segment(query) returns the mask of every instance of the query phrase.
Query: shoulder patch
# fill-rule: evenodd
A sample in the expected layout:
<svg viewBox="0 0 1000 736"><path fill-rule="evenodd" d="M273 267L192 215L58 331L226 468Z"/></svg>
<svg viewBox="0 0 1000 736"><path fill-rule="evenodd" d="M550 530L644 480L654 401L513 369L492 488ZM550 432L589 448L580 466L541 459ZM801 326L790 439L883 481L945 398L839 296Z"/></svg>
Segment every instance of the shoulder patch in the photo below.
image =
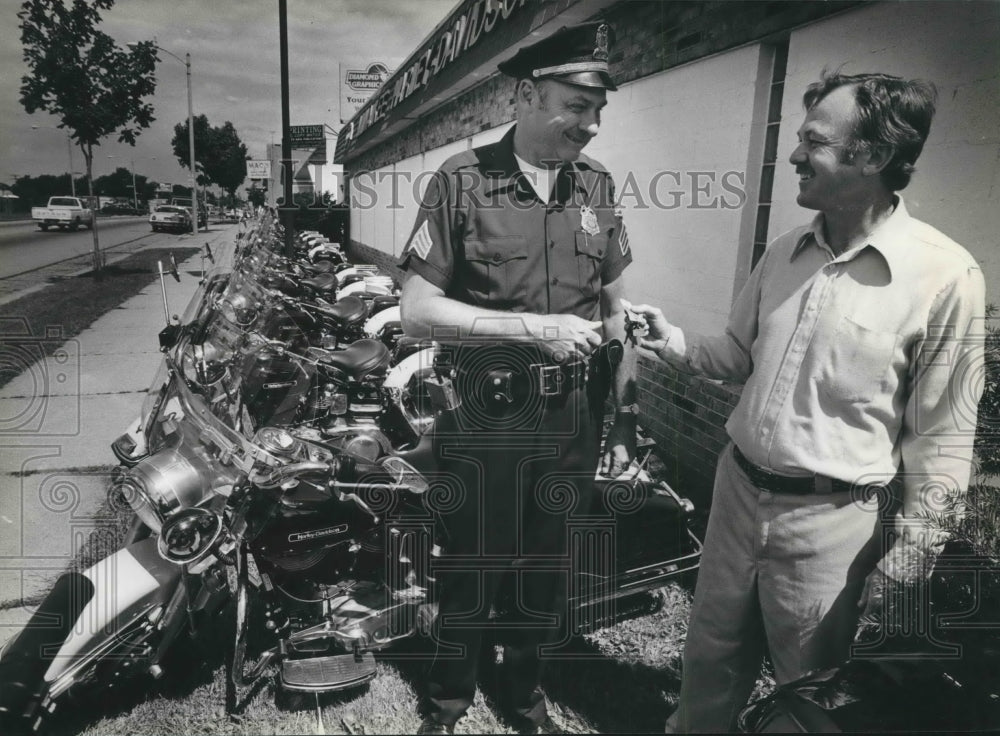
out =
<svg viewBox="0 0 1000 736"><path fill-rule="evenodd" d="M425 219L421 226L413 236L408 246L408 250L423 260L426 260L428 254L433 245L433 241L430 235L428 221Z"/></svg>
<svg viewBox="0 0 1000 736"><path fill-rule="evenodd" d="M623 256L627 255L629 251L629 241L625 223L621 220L620 226L618 242L622 257Z"/></svg>

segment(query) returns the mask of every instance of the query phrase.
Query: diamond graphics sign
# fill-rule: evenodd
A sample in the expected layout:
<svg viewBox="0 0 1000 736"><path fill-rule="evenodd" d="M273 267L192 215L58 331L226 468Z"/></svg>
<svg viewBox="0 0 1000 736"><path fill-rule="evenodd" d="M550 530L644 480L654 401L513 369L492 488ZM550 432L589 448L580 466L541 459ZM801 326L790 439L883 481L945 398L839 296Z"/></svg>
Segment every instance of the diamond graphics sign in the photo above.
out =
<svg viewBox="0 0 1000 736"><path fill-rule="evenodd" d="M363 106L375 91L377 91L388 78L392 71L383 62L373 62L361 69L351 69L341 64L341 81L340 90L341 94L340 119L342 123L354 116Z"/></svg>

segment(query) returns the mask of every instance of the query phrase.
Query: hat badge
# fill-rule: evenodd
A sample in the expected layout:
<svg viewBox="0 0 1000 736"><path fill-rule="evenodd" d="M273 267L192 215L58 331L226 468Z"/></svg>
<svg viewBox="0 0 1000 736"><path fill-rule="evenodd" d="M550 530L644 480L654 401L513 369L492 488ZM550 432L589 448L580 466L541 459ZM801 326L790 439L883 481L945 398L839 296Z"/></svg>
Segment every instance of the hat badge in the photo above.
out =
<svg viewBox="0 0 1000 736"><path fill-rule="evenodd" d="M609 57L608 46L608 40L609 29L608 25L602 23L598 28L596 32L596 46L593 52L593 59L599 61L607 61Z"/></svg>

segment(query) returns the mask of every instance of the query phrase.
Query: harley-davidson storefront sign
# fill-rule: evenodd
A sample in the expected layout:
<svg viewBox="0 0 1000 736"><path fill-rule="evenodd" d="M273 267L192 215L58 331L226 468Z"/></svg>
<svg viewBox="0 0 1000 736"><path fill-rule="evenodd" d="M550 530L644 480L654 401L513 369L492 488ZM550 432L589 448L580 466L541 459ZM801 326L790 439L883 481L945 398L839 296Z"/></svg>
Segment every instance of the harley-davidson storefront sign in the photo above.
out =
<svg viewBox="0 0 1000 736"><path fill-rule="evenodd" d="M413 57L411 62L402 73L398 73L367 103L358 116L354 118L341 134L345 142L359 136L366 130L386 116L388 112L419 90L444 69L454 63L483 37L508 20L526 4L526 0L475 0L440 28L437 34Z"/></svg>

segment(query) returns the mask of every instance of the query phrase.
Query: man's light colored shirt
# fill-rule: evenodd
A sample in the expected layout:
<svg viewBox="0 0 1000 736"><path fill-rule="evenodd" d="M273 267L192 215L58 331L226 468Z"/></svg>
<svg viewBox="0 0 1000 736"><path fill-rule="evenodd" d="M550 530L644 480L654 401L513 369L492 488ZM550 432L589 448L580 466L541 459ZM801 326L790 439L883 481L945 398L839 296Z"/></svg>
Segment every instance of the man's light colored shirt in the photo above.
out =
<svg viewBox="0 0 1000 736"><path fill-rule="evenodd" d="M726 426L731 439L752 462L785 475L823 475L855 483L885 483L901 470L904 480L904 517L918 509L912 506L943 490L964 491L968 483L978 401L984 387L982 374L985 288L981 270L968 252L940 232L909 216L901 198L892 214L871 233L865 245L836 256L824 240L821 214L807 227L798 228L773 241L733 305L725 335L711 338L675 329L661 355L682 369L745 385L738 404Z"/></svg>

